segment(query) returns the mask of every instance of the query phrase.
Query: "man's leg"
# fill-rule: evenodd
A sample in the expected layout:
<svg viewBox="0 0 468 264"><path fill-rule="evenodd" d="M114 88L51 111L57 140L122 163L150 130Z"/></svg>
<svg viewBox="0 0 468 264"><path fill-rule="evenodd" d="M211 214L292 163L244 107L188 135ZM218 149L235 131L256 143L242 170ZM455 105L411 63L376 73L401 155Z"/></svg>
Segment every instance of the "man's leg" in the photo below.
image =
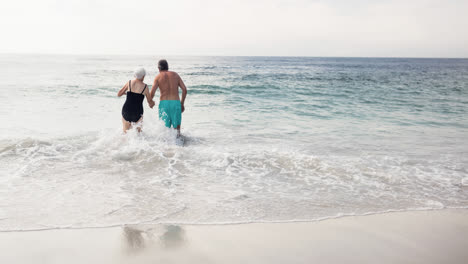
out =
<svg viewBox="0 0 468 264"><path fill-rule="evenodd" d="M171 120L168 114L168 110L165 108L165 104L162 102L160 102L159 109L159 119L163 121L166 127L170 128L171 126Z"/></svg>
<svg viewBox="0 0 468 264"><path fill-rule="evenodd" d="M181 106L179 101L178 104L179 105L176 105L173 117L173 122L176 126L173 127L177 129L177 137L180 137L181 119Z"/></svg>

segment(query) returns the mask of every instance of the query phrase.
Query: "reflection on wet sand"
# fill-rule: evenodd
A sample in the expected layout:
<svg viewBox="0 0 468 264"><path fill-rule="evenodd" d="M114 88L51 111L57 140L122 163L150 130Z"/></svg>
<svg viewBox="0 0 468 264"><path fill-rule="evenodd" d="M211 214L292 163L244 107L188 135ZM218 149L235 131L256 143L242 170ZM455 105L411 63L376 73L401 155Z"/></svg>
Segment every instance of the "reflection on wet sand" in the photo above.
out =
<svg viewBox="0 0 468 264"><path fill-rule="evenodd" d="M177 248L181 246L185 243L185 230L181 226L173 225L159 225L149 228L125 226L123 230L125 241L125 243L129 250L133 252L138 251L150 245L155 245L159 244L159 246L172 249Z"/></svg>
<svg viewBox="0 0 468 264"><path fill-rule="evenodd" d="M125 226L123 229L125 239L126 239L127 246L128 246L130 250L136 250L144 248L145 244L145 242L142 233L145 232L128 226Z"/></svg>
<svg viewBox="0 0 468 264"><path fill-rule="evenodd" d="M160 238L161 241L163 246L167 248L175 248L179 247L183 245L185 241L185 232L183 228L179 226L175 225L169 225L165 226L165 231L161 237Z"/></svg>

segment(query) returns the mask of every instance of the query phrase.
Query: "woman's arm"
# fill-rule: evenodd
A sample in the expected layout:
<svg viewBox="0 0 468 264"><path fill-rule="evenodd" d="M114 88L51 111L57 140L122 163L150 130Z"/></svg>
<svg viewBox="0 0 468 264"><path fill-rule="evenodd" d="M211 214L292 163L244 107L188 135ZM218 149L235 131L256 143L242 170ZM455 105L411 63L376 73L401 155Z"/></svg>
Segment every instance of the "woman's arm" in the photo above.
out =
<svg viewBox="0 0 468 264"><path fill-rule="evenodd" d="M151 109L152 108L153 108L155 104L156 103L152 100L150 91L148 90L150 89L145 89L145 91L144 92L148 103Z"/></svg>
<svg viewBox="0 0 468 264"><path fill-rule="evenodd" d="M120 97L125 94L126 94L126 92L128 88L128 83L126 83L119 91L117 95L119 97Z"/></svg>

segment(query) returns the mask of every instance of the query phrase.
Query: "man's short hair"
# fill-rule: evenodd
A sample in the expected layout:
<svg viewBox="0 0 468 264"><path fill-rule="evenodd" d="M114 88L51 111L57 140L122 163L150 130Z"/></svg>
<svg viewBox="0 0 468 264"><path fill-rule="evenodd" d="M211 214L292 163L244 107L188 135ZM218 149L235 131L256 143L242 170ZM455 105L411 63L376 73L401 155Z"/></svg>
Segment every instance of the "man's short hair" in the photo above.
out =
<svg viewBox="0 0 468 264"><path fill-rule="evenodd" d="M158 63L158 67L160 71L167 71L168 69L168 62L164 59L160 60Z"/></svg>

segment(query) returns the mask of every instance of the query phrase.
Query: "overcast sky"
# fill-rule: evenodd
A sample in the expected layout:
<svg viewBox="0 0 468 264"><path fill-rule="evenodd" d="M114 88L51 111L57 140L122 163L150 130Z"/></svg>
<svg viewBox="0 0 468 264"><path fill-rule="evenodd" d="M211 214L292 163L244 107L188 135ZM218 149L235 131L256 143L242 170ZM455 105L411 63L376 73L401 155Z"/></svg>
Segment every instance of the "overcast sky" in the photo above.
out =
<svg viewBox="0 0 468 264"><path fill-rule="evenodd" d="M468 57L468 0L327 0L178 0L135 0L131 1L113 0L16 0L1 2L0 31L2 38L0 45L0 53L56 53L79 54L143 54L166 55L243 55L266 56L334 56L397 57Z"/></svg>

